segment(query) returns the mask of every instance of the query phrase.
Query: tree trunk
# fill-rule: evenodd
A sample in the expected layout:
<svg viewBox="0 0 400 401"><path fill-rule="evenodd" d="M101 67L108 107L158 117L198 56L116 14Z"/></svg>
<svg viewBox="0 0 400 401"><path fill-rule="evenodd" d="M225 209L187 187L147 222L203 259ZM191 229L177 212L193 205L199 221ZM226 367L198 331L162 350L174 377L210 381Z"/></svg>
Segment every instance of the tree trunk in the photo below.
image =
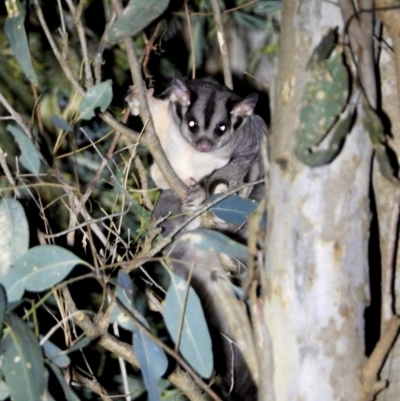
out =
<svg viewBox="0 0 400 401"><path fill-rule="evenodd" d="M305 400L309 401L358 400L362 397L361 365L365 362L364 311L369 301L368 260L368 246L370 219L369 198L371 158L372 152L368 137L361 124L362 106L357 109L358 118L349 134L339 155L328 165L312 168L301 163L294 154L295 132L299 124L298 118L307 75L306 66L314 49L331 27L344 27L338 6L331 3L315 0L283 2L282 27L280 46L280 55L270 142L271 161L265 270L266 278L266 289L264 314L271 340L274 370L273 387L276 401Z"/></svg>

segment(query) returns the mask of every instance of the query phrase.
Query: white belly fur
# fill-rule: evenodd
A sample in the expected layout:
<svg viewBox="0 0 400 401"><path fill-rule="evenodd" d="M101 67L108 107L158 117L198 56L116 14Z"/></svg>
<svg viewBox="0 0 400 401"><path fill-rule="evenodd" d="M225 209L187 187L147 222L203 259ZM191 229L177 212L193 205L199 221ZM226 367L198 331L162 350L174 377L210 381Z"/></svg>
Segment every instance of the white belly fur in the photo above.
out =
<svg viewBox="0 0 400 401"><path fill-rule="evenodd" d="M212 152L208 153L198 151L194 148L184 139L171 118L168 109L169 101L157 99L152 97L149 101L149 105L156 131L164 151L174 170L181 180L185 181L189 178L194 178L197 182L214 171L228 164L229 158L224 158ZM156 185L162 189L169 189L169 186L155 162L151 167L151 176Z"/></svg>

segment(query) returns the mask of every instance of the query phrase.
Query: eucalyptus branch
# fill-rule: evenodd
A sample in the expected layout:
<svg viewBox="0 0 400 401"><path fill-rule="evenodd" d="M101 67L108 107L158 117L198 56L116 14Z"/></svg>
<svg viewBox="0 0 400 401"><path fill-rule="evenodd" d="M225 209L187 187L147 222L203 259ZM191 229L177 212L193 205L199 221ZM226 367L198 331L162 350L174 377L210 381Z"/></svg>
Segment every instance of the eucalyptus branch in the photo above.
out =
<svg viewBox="0 0 400 401"><path fill-rule="evenodd" d="M364 400L369 401L373 399L377 393L385 387L385 383L378 381L378 375L382 367L388 353L392 347L394 342L398 335L400 324L400 318L394 315L391 320L387 324L384 329L383 334L374 349L371 355L362 370L363 380Z"/></svg>
<svg viewBox="0 0 400 401"><path fill-rule="evenodd" d="M21 195L18 189L10 171L7 164L6 158L7 154L0 147L0 165L2 168L7 178L7 179L13 188L14 192L17 197L20 197Z"/></svg>
<svg viewBox="0 0 400 401"><path fill-rule="evenodd" d="M156 337L151 332L148 328L143 325L129 309L127 309L125 305L117 299L117 304L127 315L135 324L138 328L148 336L168 354L176 360L190 375L193 379L213 400L218 401L222 401L218 395L207 385L189 365L179 354L176 350L171 349L170 347L166 345Z"/></svg>
<svg viewBox="0 0 400 401"><path fill-rule="evenodd" d="M111 219L115 217L120 217L127 214L129 212L131 205L131 203L129 203L127 209L121 212L120 212L95 219L87 220L83 223L74 226L66 230L53 234L43 234L43 238L49 239L59 237L67 234L74 230L101 222L105 220L107 220Z"/></svg>
<svg viewBox="0 0 400 401"><path fill-rule="evenodd" d="M67 287L62 290L66 306L66 310L73 315L73 320L84 332L87 336L93 340L97 339L97 343L104 348L122 358L136 367L140 368L139 363L134 353L132 345L123 342L107 332L108 323L103 321L110 317L105 315L94 323L85 312L79 310L76 306ZM187 374L180 369L174 369L176 370L167 377L169 381L186 394L190 396L190 401L204 401L204 398L194 382Z"/></svg>
<svg viewBox="0 0 400 401"><path fill-rule="evenodd" d="M141 186L143 193L143 202L147 209L151 211L154 209L153 203L152 202L149 196L149 192L147 176L146 171L142 162L139 156L137 154L134 158L134 164L138 172L140 178Z"/></svg>
<svg viewBox="0 0 400 401"><path fill-rule="evenodd" d="M30 130L23 120L20 114L15 111L14 109L5 98L2 94L1 92L0 94L0 101L10 114L11 118L15 121L30 139L33 140L33 136Z"/></svg>
<svg viewBox="0 0 400 401"><path fill-rule="evenodd" d="M73 15L74 19L74 23L77 30L81 48L85 71L85 86L87 89L93 86L93 76L92 72L89 58L88 53L88 49L85 32L83 27L81 18L83 5L83 1L80 1L77 8L76 8L71 0L66 0L70 10Z"/></svg>
<svg viewBox="0 0 400 401"><path fill-rule="evenodd" d="M86 93L79 83L78 79L75 76L71 70L65 57L59 50L53 38L45 19L40 5L38 0L33 0L33 4L38 18L41 25L45 33L46 37L49 42L50 46L62 69L65 75L68 79L73 85L79 94L80 93L83 97Z"/></svg>
<svg viewBox="0 0 400 401"><path fill-rule="evenodd" d="M171 188L181 200L184 198L186 191L186 186L175 173L161 146L159 139L155 131L148 104L146 94L146 89L142 77L142 73L140 63L137 57L133 41L131 38L126 38L124 41L130 66L133 81L138 92L140 104L140 115L146 128L145 132L143 136L142 143L147 147ZM113 5L117 15L121 15L123 10L121 2L118 0L112 0Z"/></svg>
<svg viewBox="0 0 400 401"><path fill-rule="evenodd" d="M140 111L143 121L150 121L143 137L142 142L148 149L164 175L168 183L180 199L182 200L186 191L186 187L173 170L169 162L164 153L158 138L155 132L147 102L144 83L142 79L140 65L135 52L132 39L125 39L133 76L135 84L138 89L140 104ZM84 96L85 92L72 72L64 56L60 53L44 18L42 10L37 0L33 0L34 7L45 34L58 61L66 76L74 86L79 93ZM107 112L99 114L103 120L120 132L125 134L138 140L139 134L119 123ZM113 4L117 6L117 12L121 13L118 0L113 0Z"/></svg>
<svg viewBox="0 0 400 401"><path fill-rule="evenodd" d="M221 55L223 71L225 85L230 89L233 89L233 85L231 71L230 66L229 57L225 34L223 29L223 25L222 21L221 12L219 5L218 0L211 0L211 4L213 9L214 18L217 32L217 37L219 45Z"/></svg>
<svg viewBox="0 0 400 401"><path fill-rule="evenodd" d="M218 198L211 202L206 201L206 202L202 207L188 215L182 224L180 224L173 229L170 233L161 240L148 252L144 255L138 254L135 259L126 264L125 271L132 271L157 254L171 242L173 237L178 233L192 221L213 206L229 196L232 195L245 188L251 186L264 182L264 180L263 179L250 183L246 183L222 194Z"/></svg>
<svg viewBox="0 0 400 401"><path fill-rule="evenodd" d="M105 390L104 389L100 384L95 377L88 378L79 373L76 369L72 369L72 379L78 383L92 391L94 393L98 395L104 401L113 401L113 398L105 394Z"/></svg>
<svg viewBox="0 0 400 401"><path fill-rule="evenodd" d="M190 48L192 63L192 79L195 79L196 67L196 63L195 52L193 36L189 10L188 7L187 0L185 0L184 5L185 10L185 14L187 22L189 35L190 44Z"/></svg>

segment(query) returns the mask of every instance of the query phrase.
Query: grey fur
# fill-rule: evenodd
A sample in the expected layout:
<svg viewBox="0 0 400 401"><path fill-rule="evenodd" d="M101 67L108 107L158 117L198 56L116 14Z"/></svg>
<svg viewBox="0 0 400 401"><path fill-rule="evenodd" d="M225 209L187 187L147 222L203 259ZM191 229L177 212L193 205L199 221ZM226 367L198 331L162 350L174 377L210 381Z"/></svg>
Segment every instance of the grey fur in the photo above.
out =
<svg viewBox="0 0 400 401"><path fill-rule="evenodd" d="M205 180L208 193L212 193L215 186L220 182L224 183L231 189L245 182L253 181L262 177L263 171L260 150L263 137L267 135L267 126L261 118L253 113L257 100L257 95L253 94L243 99L227 88L209 79L201 79L185 82L179 78L175 78L169 90L170 106L170 113L183 138L196 149L205 153L209 153L221 158L228 158L229 162L221 168L215 171ZM246 197L251 193L251 188L243 191L241 195ZM226 129L221 133L221 127ZM195 131L192 126L196 127Z"/></svg>

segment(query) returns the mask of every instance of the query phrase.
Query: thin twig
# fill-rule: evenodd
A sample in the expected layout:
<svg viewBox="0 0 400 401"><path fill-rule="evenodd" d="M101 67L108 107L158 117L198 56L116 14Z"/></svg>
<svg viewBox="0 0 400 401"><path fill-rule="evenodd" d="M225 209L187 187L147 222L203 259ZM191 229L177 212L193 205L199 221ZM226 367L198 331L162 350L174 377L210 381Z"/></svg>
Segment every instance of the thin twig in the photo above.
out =
<svg viewBox="0 0 400 401"><path fill-rule="evenodd" d="M223 28L221 13L219 5L218 0L211 0L211 6L212 4L214 18L217 32L217 37L219 45L221 55L223 71L224 79L225 87L226 85L229 89L233 89L233 84L230 65L229 58L228 49L227 47L225 34Z"/></svg>
<svg viewBox="0 0 400 401"><path fill-rule="evenodd" d="M265 180L259 180L254 182L244 184L226 192L222 194L218 198L211 202L207 202L199 209L193 212L187 216L183 223L174 228L170 233L161 240L149 251L144 255L139 253L136 259L127 263L125 268L128 272L133 270L143 264L143 259L147 260L148 259L153 257L169 244L174 236L178 233L193 220L199 216L213 206L229 196L234 194L239 191L247 187L262 183Z"/></svg>
<svg viewBox="0 0 400 401"><path fill-rule="evenodd" d="M208 386L179 354L179 353L172 349L166 345L156 337L151 332L148 328L143 325L141 321L138 320L124 304L117 299L117 303L119 307L123 310L130 319L134 321L135 325L148 336L168 354L174 358L189 374L199 386L211 396L213 400L218 401L222 401L220 397Z"/></svg>
<svg viewBox="0 0 400 401"><path fill-rule="evenodd" d="M161 25L164 21L160 21L157 25L155 30L147 41L146 45L144 49L144 55L142 61L142 67L145 78L146 79L148 80L149 85L147 86L152 87L153 87L154 80L147 67L150 57L151 51L156 49L156 45L154 45L154 43L158 35L159 30Z"/></svg>
<svg viewBox="0 0 400 401"><path fill-rule="evenodd" d="M146 127L146 130L143 136L142 142L149 150L158 166L164 175L168 184L181 200L184 198L187 188L174 171L162 148L158 137L156 134L148 105L146 94L146 89L142 78L142 74L139 61L137 57L133 41L131 38L126 38L124 42L131 71L133 81L138 92L140 104L140 113L143 123ZM113 5L117 14L120 15L123 9L120 0L112 0Z"/></svg>
<svg viewBox="0 0 400 401"><path fill-rule="evenodd" d="M227 9L222 12L222 14L228 14L247 7L252 5L260 1L261 0L253 0L241 5ZM190 15L197 16L201 16L208 17L206 16L211 16L214 14L211 12L190 12ZM186 13L180 12L174 12L171 14L176 15L183 15Z"/></svg>
<svg viewBox="0 0 400 401"><path fill-rule="evenodd" d="M154 130L152 122L147 129L143 138L142 142L149 150L160 169L163 173L169 185L176 193L181 200L186 192L186 187L173 170L169 162L164 153L158 138ZM84 96L85 92L72 72L64 56L60 53L44 18L42 10L39 4L38 0L33 0L34 7L45 34L56 57L65 75L81 95ZM148 108L144 85L141 76L140 64L136 56L132 41L129 37L125 42L130 44L127 48L128 59L133 69L132 74L134 78L135 85L137 86L141 105L141 116L145 122L150 121L150 113ZM131 139L139 140L139 134L120 123L113 118L109 112L99 114L104 121L119 132ZM113 0L113 3L120 5L117 0Z"/></svg>
<svg viewBox="0 0 400 401"><path fill-rule="evenodd" d="M77 8L76 8L71 0L66 0L70 10L73 15L74 19L74 24L77 30L84 63L85 73L85 85L86 89L87 89L93 86L93 77L91 69L90 62L88 54L88 48L84 29L81 18L83 7L83 3L84 2L80 1Z"/></svg>
<svg viewBox="0 0 400 401"><path fill-rule="evenodd" d="M189 36L190 44L191 55L192 65L192 79L195 79L196 71L196 63L194 45L193 37L192 28L189 11L188 9L187 0L185 0L184 4L186 20L187 20Z"/></svg>
<svg viewBox="0 0 400 401"><path fill-rule="evenodd" d="M126 367L124 359L120 356L118 356L118 360L120 368L121 375L126 401L132 401L132 396L131 398L130 392L128 378ZM119 337L119 330L118 323L119 322L115 321L112 326L113 326L113 330L116 337Z"/></svg>
<svg viewBox="0 0 400 401"><path fill-rule="evenodd" d="M79 83L78 79L75 76L71 70L65 57L60 52L53 38L45 19L40 5L39 4L38 0L33 0L33 4L40 23L42 27L49 42L50 46L62 69L65 75L79 93L83 96L86 94L84 90Z"/></svg>
<svg viewBox="0 0 400 401"><path fill-rule="evenodd" d="M134 158L134 163L139 175L140 179L143 197L142 197L144 205L145 205L148 210L152 211L154 208L154 206L149 196L148 182L147 177L147 173L141 160L139 156L137 154Z"/></svg>
<svg viewBox="0 0 400 401"><path fill-rule="evenodd" d="M69 313L79 312L81 313L74 314L74 321L84 332L90 339L98 339L98 344L107 350L123 358L136 367L139 368L139 363L134 353L132 345L122 342L107 332L108 322L109 317L105 316L102 318L107 320L106 324L101 319L95 323L82 311L78 310L67 287L64 287L62 291L65 299L66 307ZM179 369L175 369L175 371L168 376L168 380L187 395L191 401L204 401L204 397L194 382L186 373Z"/></svg>
<svg viewBox="0 0 400 401"><path fill-rule="evenodd" d="M28 137L30 139L33 141L33 135L32 135L30 130L28 127L24 122L20 114L16 112L1 93L0 94L0 101L10 114L13 120L18 124Z"/></svg>
<svg viewBox="0 0 400 401"><path fill-rule="evenodd" d="M127 214L130 211L131 203L129 203L127 209L121 212L120 212L113 214L107 215L103 217L95 219L87 220L83 223L74 226L66 230L53 234L47 234L49 235L43 234L43 238L49 239L59 237L65 235L69 233L73 230L77 230L81 228L85 227L89 225L96 224L102 221L111 219L115 217L120 217Z"/></svg>
<svg viewBox="0 0 400 401"><path fill-rule="evenodd" d="M7 164L6 159L7 154L0 148L0 165L2 168L15 193L16 197L20 198L21 194L18 189L14 180Z"/></svg>
<svg viewBox="0 0 400 401"><path fill-rule="evenodd" d="M113 401L113 398L105 394L105 390L104 389L97 380L94 376L90 379L77 372L77 370L73 368L72 375L73 380L92 391L92 392L96 394L104 401Z"/></svg>

